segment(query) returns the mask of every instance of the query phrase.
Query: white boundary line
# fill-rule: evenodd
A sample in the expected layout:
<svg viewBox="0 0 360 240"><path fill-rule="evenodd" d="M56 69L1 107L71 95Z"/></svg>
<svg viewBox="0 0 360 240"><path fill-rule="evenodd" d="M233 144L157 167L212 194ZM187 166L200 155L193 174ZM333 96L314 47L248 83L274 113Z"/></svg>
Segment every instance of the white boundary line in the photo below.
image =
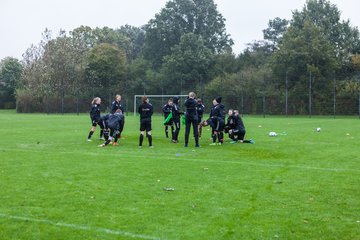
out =
<svg viewBox="0 0 360 240"><path fill-rule="evenodd" d="M0 213L0 218L17 220L22 221L34 222L57 226L58 227L63 227L75 229L77 230L92 231L109 234L129 237L134 238L150 240L159 240L160 238L145 235L128 232L120 230L114 230L103 228L92 227L84 225L69 224L67 223L56 222L49 220L41 219L29 218L31 217L16 216Z"/></svg>

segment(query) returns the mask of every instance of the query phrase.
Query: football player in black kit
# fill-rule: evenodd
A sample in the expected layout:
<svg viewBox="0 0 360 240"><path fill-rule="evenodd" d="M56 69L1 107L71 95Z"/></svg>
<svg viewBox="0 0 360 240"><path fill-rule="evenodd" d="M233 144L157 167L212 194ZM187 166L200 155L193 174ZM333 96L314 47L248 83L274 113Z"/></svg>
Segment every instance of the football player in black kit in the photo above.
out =
<svg viewBox="0 0 360 240"><path fill-rule="evenodd" d="M141 149L143 141L145 130L146 132L146 136L148 139L149 143L149 147L153 148L152 147L152 137L151 132L152 128L151 123L151 119L153 112L153 106L149 103L149 99L145 96L143 96L142 99L142 104L140 104L138 108L138 112L140 115L140 127L139 146Z"/></svg>
<svg viewBox="0 0 360 240"><path fill-rule="evenodd" d="M104 147L111 143L113 136L115 136L114 142L114 146L118 145L117 141L120 134L120 130L121 122L123 119L122 115L123 115L121 110L119 109L117 109L114 114L109 114L107 122L107 126L110 130L110 134L108 138L104 144L99 145L100 147Z"/></svg>
<svg viewBox="0 0 360 240"><path fill-rule="evenodd" d="M173 105L173 101L171 97L165 105L164 105L162 109L164 116L165 121L169 115L172 111ZM171 128L171 132L173 137L174 131L173 121L172 118L167 122L163 124L165 124L165 130L166 138L168 138L168 131L169 125Z"/></svg>
<svg viewBox="0 0 360 240"><path fill-rule="evenodd" d="M120 109L122 113L122 116L123 120L121 121L120 132L120 134L123 130L125 121L125 114L124 116L125 112L123 106L121 104L121 99L122 99L121 95L117 94L115 97L115 99L112 103L111 112L113 114L115 113L117 109ZM121 137L120 135L119 137Z"/></svg>
<svg viewBox="0 0 360 240"><path fill-rule="evenodd" d="M203 116L205 110L205 106L203 104L201 99L199 99L201 98L197 99L197 104L196 108L198 115L198 130L199 138L201 138L202 132L202 126L201 124Z"/></svg>
<svg viewBox="0 0 360 240"><path fill-rule="evenodd" d="M255 142L254 140L250 139L251 140L246 140L244 139L246 132L244 124L238 110L234 110L234 114L235 118L236 126L233 131L233 141L230 143L237 143L235 142L245 143L249 143L254 144Z"/></svg>
<svg viewBox="0 0 360 240"><path fill-rule="evenodd" d="M218 97L213 100L213 107L211 108L210 119L212 120L213 124L212 131L213 129L212 139L213 137L213 143L210 145L216 145L216 139L218 139L219 145L223 144L224 141L223 132L225 124L225 108L223 104L221 104L222 97Z"/></svg>
<svg viewBox="0 0 360 240"><path fill-rule="evenodd" d="M224 129L226 134L227 133L229 134L229 138L232 140L232 144L234 140L235 141L234 129L235 130L237 126L237 120L233 109L229 109L228 111L228 115L227 122Z"/></svg>
<svg viewBox="0 0 360 240"><path fill-rule="evenodd" d="M95 98L94 98L91 104L92 104L92 106L90 112L90 116L92 124L92 128L91 128L89 133L88 136L87 141L91 141L91 138L96 129L97 124L101 124L102 123L100 120L101 116L100 115L100 110L101 98L97 97ZM102 137L101 135L100 137Z"/></svg>
<svg viewBox="0 0 360 240"><path fill-rule="evenodd" d="M173 97L173 101L172 116L173 122L175 126L175 130L172 138L172 142L174 143L178 143L178 137L180 129L180 117L182 113L179 108L179 97Z"/></svg>
<svg viewBox="0 0 360 240"><path fill-rule="evenodd" d="M185 132L185 147L188 147L188 143L189 139L191 125L193 126L193 130L195 139L195 147L199 147L198 124L198 119L197 106L197 102L195 99L196 96L194 92L190 92L187 99L186 99L184 104L186 108L185 117L185 127L186 125Z"/></svg>

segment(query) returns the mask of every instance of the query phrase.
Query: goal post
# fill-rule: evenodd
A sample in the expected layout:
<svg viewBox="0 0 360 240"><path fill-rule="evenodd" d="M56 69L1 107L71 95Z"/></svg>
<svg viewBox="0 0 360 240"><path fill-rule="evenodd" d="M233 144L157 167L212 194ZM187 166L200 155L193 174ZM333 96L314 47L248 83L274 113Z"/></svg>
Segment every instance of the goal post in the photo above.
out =
<svg viewBox="0 0 360 240"><path fill-rule="evenodd" d="M172 95L147 95L145 94L147 97L152 98L166 98L166 100L162 103L166 105L168 98L175 97L175 96L178 97L183 98L189 96L187 95L180 95L176 94ZM144 96L144 94L141 95L134 95L134 116L136 116L138 103L137 100L137 98L140 98ZM151 104L151 99L150 102Z"/></svg>

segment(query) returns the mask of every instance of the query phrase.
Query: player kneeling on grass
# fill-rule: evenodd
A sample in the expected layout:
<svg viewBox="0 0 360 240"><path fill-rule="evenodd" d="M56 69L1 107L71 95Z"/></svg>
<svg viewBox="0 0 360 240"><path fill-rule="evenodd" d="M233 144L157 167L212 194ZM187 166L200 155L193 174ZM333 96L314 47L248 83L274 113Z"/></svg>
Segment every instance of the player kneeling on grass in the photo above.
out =
<svg viewBox="0 0 360 240"><path fill-rule="evenodd" d="M244 124L241 117L240 118L239 112L238 110L234 110L233 115L234 123L235 127L234 128L229 130L229 137L233 140L229 143L238 143L236 142L245 143L250 143L252 144L256 142L252 140L244 140L244 139L246 132Z"/></svg>
<svg viewBox="0 0 360 240"><path fill-rule="evenodd" d="M114 141L113 146L118 145L117 141L120 135L120 130L121 124L123 120L123 115L121 110L119 109L113 114L111 114L109 115L107 125L110 130L110 132L109 137L104 144L99 145L100 147L104 147L110 144L114 136Z"/></svg>
<svg viewBox="0 0 360 240"><path fill-rule="evenodd" d="M225 125L224 132L227 133L228 133L229 137L232 141L235 141L234 134L234 130L235 130L237 126L236 117L233 109L229 109L228 111L228 115L227 122Z"/></svg>
<svg viewBox="0 0 360 240"><path fill-rule="evenodd" d="M152 122L151 118L153 113L153 107L149 102L149 98L148 100L147 96L143 96L142 99L142 104L140 104L138 108L138 112L140 115L140 130L139 143L139 147L142 147L144 136L145 130L146 132L146 136L148 139L149 143L149 147L152 147L152 137L151 132L152 128L151 124Z"/></svg>

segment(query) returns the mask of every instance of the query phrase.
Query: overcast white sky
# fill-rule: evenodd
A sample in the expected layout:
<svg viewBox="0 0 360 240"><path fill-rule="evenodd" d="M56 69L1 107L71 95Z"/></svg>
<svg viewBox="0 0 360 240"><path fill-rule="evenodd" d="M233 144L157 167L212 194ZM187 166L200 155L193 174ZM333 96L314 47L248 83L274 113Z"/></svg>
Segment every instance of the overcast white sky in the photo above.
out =
<svg viewBox="0 0 360 240"><path fill-rule="evenodd" d="M123 25L127 24L138 27L145 24L158 13L168 0L46 0L0 0L0 59L9 56L15 57L21 59L24 52L30 45L39 43L42 37L41 34L45 28L52 30L55 36L61 28L68 31L85 24L93 28L107 26L113 28L117 28ZM231 36L235 43L233 50L237 55L246 47L246 43L262 39L262 30L266 28L269 20L278 17L290 20L292 15L292 11L296 9L301 9L307 0L214 0L218 7L218 11L225 17L227 31ZM342 19L350 19L353 26L360 27L360 15L357 11L360 5L358 0L331 0L332 3L337 5L342 13Z"/></svg>

